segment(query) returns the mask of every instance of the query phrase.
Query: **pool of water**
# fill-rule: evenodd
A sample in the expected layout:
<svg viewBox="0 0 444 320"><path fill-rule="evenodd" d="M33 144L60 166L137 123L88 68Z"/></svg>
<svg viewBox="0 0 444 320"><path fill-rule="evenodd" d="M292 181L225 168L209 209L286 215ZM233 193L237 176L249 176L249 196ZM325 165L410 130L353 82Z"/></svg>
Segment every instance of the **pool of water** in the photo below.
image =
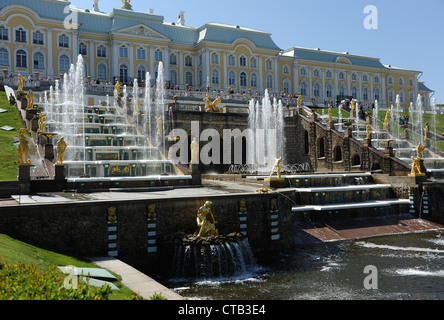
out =
<svg viewBox="0 0 444 320"><path fill-rule="evenodd" d="M389 300L444 299L444 231L430 231L430 232L327 243L304 245L300 245L291 253L283 254L272 264L251 268L244 274L229 278L191 280L187 279L170 279L166 285L188 299L211 300L314 300L321 299L364 300L369 299L376 300L391 299ZM364 273L365 266L373 266L372 270ZM366 284L371 283L374 288L366 290Z"/></svg>

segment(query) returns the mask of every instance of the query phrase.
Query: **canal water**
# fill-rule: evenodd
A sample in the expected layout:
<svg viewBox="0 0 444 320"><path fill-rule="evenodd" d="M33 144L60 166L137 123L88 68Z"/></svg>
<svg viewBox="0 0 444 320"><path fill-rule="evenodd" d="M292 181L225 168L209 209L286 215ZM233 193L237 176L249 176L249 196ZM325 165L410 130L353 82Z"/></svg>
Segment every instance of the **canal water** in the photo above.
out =
<svg viewBox="0 0 444 320"><path fill-rule="evenodd" d="M387 300L425 300L444 299L444 230L421 233L400 235L317 244L302 244L289 254L282 254L273 264L262 266L257 265L238 276L228 279L218 278L194 280L184 279L170 279L167 286L190 300L285 300ZM373 266L371 270L365 270L367 266Z"/></svg>

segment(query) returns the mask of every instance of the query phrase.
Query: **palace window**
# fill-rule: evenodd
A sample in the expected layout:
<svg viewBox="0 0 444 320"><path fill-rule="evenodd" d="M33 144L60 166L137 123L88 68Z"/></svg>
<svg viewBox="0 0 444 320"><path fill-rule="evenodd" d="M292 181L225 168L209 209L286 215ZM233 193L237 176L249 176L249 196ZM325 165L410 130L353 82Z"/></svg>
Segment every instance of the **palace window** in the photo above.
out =
<svg viewBox="0 0 444 320"><path fill-rule="evenodd" d="M375 100L380 101L380 92L378 88L376 88L374 92L374 94Z"/></svg>
<svg viewBox="0 0 444 320"><path fill-rule="evenodd" d="M405 99L405 95L403 90L400 90L398 94L399 95L399 99L401 103L404 103Z"/></svg>
<svg viewBox="0 0 444 320"><path fill-rule="evenodd" d="M97 47L97 56L102 58L106 58L107 54L106 49L106 47L102 45L101 45Z"/></svg>
<svg viewBox="0 0 444 320"><path fill-rule="evenodd" d="M250 60L250 67L256 69L257 67L257 62L256 58L252 57Z"/></svg>
<svg viewBox="0 0 444 320"><path fill-rule="evenodd" d="M345 94L346 90L344 86L342 84L339 88L339 94L341 98L341 99L345 98Z"/></svg>
<svg viewBox="0 0 444 320"><path fill-rule="evenodd" d="M331 85L329 84L327 84L326 89L326 95L328 98L332 98L333 93L333 89Z"/></svg>
<svg viewBox="0 0 444 320"><path fill-rule="evenodd" d="M9 40L8 29L2 26L0 26L0 40Z"/></svg>
<svg viewBox="0 0 444 320"><path fill-rule="evenodd" d="M27 42L26 38L27 36L27 32L21 28L20 28L15 31L16 36L16 42L20 42L25 43Z"/></svg>
<svg viewBox="0 0 444 320"><path fill-rule="evenodd" d="M235 56L231 55L229 55L228 58L228 65L233 66L235 66Z"/></svg>
<svg viewBox="0 0 444 320"><path fill-rule="evenodd" d="M192 67L193 65L193 60L191 56L187 55L185 58L185 66Z"/></svg>
<svg viewBox="0 0 444 320"><path fill-rule="evenodd" d="M288 79L284 79L283 82L283 90L285 94L290 94L290 87L291 83Z"/></svg>
<svg viewBox="0 0 444 320"><path fill-rule="evenodd" d="M320 75L319 69L318 71L316 68L316 71L315 69L313 73L314 77L319 77Z"/></svg>
<svg viewBox="0 0 444 320"><path fill-rule="evenodd" d="M389 102L394 102L394 93L393 89L390 89L388 93L388 98Z"/></svg>
<svg viewBox="0 0 444 320"><path fill-rule="evenodd" d="M390 76L388 79L388 84L393 84L393 77Z"/></svg>
<svg viewBox="0 0 444 320"><path fill-rule="evenodd" d="M363 90L363 100L368 100L369 96L368 98L368 90L369 89L365 88Z"/></svg>
<svg viewBox="0 0 444 320"><path fill-rule="evenodd" d="M98 69L98 79L101 80L106 80L107 78L107 70L106 65L102 64L99 64Z"/></svg>
<svg viewBox="0 0 444 320"><path fill-rule="evenodd" d="M411 91L409 93L409 101L410 103L414 102L414 93L415 92Z"/></svg>
<svg viewBox="0 0 444 320"><path fill-rule="evenodd" d="M301 68L303 69L300 69L300 75L305 76L307 72L305 68Z"/></svg>
<svg viewBox="0 0 444 320"><path fill-rule="evenodd" d="M212 77L211 78L212 84L219 84L219 71L217 70L213 70L211 74Z"/></svg>
<svg viewBox="0 0 444 320"><path fill-rule="evenodd" d="M16 66L19 68L27 68L27 55L26 51L22 50L18 50L16 54Z"/></svg>
<svg viewBox="0 0 444 320"><path fill-rule="evenodd" d="M193 76L192 72L188 71L187 71L185 75L185 80L186 84L192 86L193 84Z"/></svg>
<svg viewBox="0 0 444 320"><path fill-rule="evenodd" d="M170 65L177 65L177 56L173 53L171 54L170 55Z"/></svg>
<svg viewBox="0 0 444 320"><path fill-rule="evenodd" d="M379 83L380 81L379 82L379 77L377 76L375 76L374 81L375 83Z"/></svg>
<svg viewBox="0 0 444 320"><path fill-rule="evenodd" d="M266 85L267 89L273 89L273 76L271 75L267 75L266 80Z"/></svg>
<svg viewBox="0 0 444 320"><path fill-rule="evenodd" d="M338 76L338 78L342 80L345 79L345 74L342 72L340 72Z"/></svg>
<svg viewBox="0 0 444 320"><path fill-rule="evenodd" d="M289 67L288 66L284 66L283 69L283 73L285 74L289 74L290 72L289 71Z"/></svg>
<svg viewBox="0 0 444 320"><path fill-rule="evenodd" d="M313 95L316 97L320 97L320 85L317 83L315 83L313 89Z"/></svg>
<svg viewBox="0 0 444 320"><path fill-rule="evenodd" d="M368 76L367 75L363 75L363 81L366 82L368 81Z"/></svg>
<svg viewBox="0 0 444 320"><path fill-rule="evenodd" d="M398 80L398 84L400 85L404 85L404 81L403 78L399 78Z"/></svg>
<svg viewBox="0 0 444 320"><path fill-rule="evenodd" d="M123 46L119 48L119 53L120 57L125 58L129 57L128 56L128 48L124 46Z"/></svg>
<svg viewBox="0 0 444 320"><path fill-rule="evenodd" d="M266 70L271 70L273 69L272 65L272 61L271 59L267 59L266 62Z"/></svg>
<svg viewBox="0 0 444 320"><path fill-rule="evenodd" d="M119 81L122 83L128 83L129 78L128 77L128 67L125 65L121 65L119 69L119 73L120 77Z"/></svg>
<svg viewBox="0 0 444 320"><path fill-rule="evenodd" d="M327 71L326 73L326 77L328 78L332 78L332 72L331 71Z"/></svg>
<svg viewBox="0 0 444 320"><path fill-rule="evenodd" d="M247 76L245 72L241 72L240 75L240 86L245 87L247 86Z"/></svg>
<svg viewBox="0 0 444 320"><path fill-rule="evenodd" d="M41 31L37 31L33 33L33 44L43 45L44 43L44 37L43 33L39 32Z"/></svg>
<svg viewBox="0 0 444 320"><path fill-rule="evenodd" d="M172 85L176 85L178 84L177 79L177 71L175 70L170 70L170 84Z"/></svg>
<svg viewBox="0 0 444 320"><path fill-rule="evenodd" d="M356 81L357 80L357 76L354 72L351 77L352 82L353 81Z"/></svg>
<svg viewBox="0 0 444 320"><path fill-rule="evenodd" d="M307 96L307 84L305 82L301 82L300 87L300 91L301 95L306 96Z"/></svg>
<svg viewBox="0 0 444 320"><path fill-rule="evenodd" d="M0 65L3 66L9 66L9 54L7 50L5 49L0 49Z"/></svg>
<svg viewBox="0 0 444 320"><path fill-rule="evenodd" d="M63 34L59 36L59 47L65 48L69 48L69 37L64 34Z"/></svg>
<svg viewBox="0 0 444 320"><path fill-rule="evenodd" d="M357 88L356 87L352 87L352 95L353 99L357 99Z"/></svg>
<svg viewBox="0 0 444 320"><path fill-rule="evenodd" d="M413 83L413 79L409 79L409 86L413 86L414 84Z"/></svg>
<svg viewBox="0 0 444 320"><path fill-rule="evenodd" d="M59 66L60 72L65 73L69 72L70 66L70 62L68 56L64 55L61 55L59 61Z"/></svg>
<svg viewBox="0 0 444 320"><path fill-rule="evenodd" d="M44 57L42 53L38 52L34 54L33 62L34 64L34 69L44 70Z"/></svg>
<svg viewBox="0 0 444 320"><path fill-rule="evenodd" d="M217 53L212 53L211 56L211 63L214 64L219 64L219 57Z"/></svg>
<svg viewBox="0 0 444 320"><path fill-rule="evenodd" d="M143 48L138 48L137 51L137 59L144 60L146 59L146 50Z"/></svg>
<svg viewBox="0 0 444 320"><path fill-rule="evenodd" d="M239 59L239 65L242 67L246 67L247 63L246 65L246 57L242 55Z"/></svg>
<svg viewBox="0 0 444 320"><path fill-rule="evenodd" d="M140 83L145 80L146 80L146 71L145 67L141 66L139 66L137 70L137 78L139 83Z"/></svg>
<svg viewBox="0 0 444 320"><path fill-rule="evenodd" d="M257 75L258 74L254 73L252 75L251 73L250 82L250 86L254 88L258 87L258 80Z"/></svg>
<svg viewBox="0 0 444 320"><path fill-rule="evenodd" d="M232 71L230 71L228 77L228 83L230 86L234 86L236 83L236 76L234 72Z"/></svg>
<svg viewBox="0 0 444 320"><path fill-rule="evenodd" d="M163 61L162 51L158 49L158 50L155 51L155 61Z"/></svg>
<svg viewBox="0 0 444 320"><path fill-rule="evenodd" d="M79 48L79 54L82 55L87 55L87 45L84 43L80 43Z"/></svg>

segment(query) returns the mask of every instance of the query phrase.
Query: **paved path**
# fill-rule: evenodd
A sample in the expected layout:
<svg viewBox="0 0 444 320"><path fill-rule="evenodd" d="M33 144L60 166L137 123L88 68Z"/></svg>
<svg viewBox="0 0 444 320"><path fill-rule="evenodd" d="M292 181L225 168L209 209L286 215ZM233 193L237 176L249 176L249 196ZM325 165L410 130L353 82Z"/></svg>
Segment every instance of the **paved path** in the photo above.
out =
<svg viewBox="0 0 444 320"><path fill-rule="evenodd" d="M154 294L160 294L169 300L183 300L184 298L173 291L167 288L141 272L127 264L119 260L112 257L97 257L88 259L101 267L118 274L122 278L121 282L123 285L144 298L150 300Z"/></svg>

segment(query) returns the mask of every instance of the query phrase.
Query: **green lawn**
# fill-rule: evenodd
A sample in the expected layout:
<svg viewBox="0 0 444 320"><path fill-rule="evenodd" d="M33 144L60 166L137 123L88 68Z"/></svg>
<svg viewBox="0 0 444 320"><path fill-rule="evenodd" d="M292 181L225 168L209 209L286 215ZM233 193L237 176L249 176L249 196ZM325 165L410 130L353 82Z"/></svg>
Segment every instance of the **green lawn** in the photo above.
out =
<svg viewBox="0 0 444 320"><path fill-rule="evenodd" d="M0 91L0 108L4 109L9 111L0 114L0 127L7 125L16 129L12 131L8 131L0 130L0 176L0 180L17 180L17 167L16 163L17 157L17 149L13 143L14 141L13 137L18 137L19 128L24 128L18 111L15 106L10 106L8 100L4 91Z"/></svg>
<svg viewBox="0 0 444 320"><path fill-rule="evenodd" d="M55 264L58 266L66 266L71 265L80 268L98 268L95 264L72 257L60 254L40 248L30 245L12 238L4 234L0 234L0 259L2 262L10 264L23 263L34 265L39 269L46 272L50 271L50 266ZM120 276L114 274L118 279L118 281L113 283L118 287L120 291L114 291L109 297L110 300L122 300L132 298L132 291L121 285L120 280L121 280Z"/></svg>

